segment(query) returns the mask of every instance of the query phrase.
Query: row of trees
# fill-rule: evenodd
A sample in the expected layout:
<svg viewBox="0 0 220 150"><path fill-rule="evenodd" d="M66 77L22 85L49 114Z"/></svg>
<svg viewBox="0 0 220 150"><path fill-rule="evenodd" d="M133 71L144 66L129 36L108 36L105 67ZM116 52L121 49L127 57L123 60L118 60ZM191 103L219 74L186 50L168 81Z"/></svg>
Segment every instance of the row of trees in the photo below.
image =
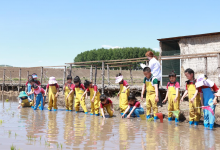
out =
<svg viewBox="0 0 220 150"><path fill-rule="evenodd" d="M157 52L151 49L152 48L138 47L126 47L124 48L106 49L103 48L90 50L91 51L86 51L79 54L75 57L74 62L94 61L101 60L108 60L125 59L136 58L145 57L145 53L148 51L152 51L157 56L159 56L159 52ZM133 63L134 68L138 68L139 66L136 64L138 63Z"/></svg>

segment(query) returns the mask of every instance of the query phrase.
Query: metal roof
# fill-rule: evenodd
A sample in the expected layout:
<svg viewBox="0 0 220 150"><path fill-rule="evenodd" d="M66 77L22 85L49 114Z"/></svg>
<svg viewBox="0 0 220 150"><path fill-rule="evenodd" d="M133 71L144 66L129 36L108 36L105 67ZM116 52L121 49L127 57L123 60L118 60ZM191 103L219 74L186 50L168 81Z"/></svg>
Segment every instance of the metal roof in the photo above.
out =
<svg viewBox="0 0 220 150"><path fill-rule="evenodd" d="M177 41L183 38L187 38L198 37L203 36L216 35L220 34L220 32L214 32L212 33L207 33L203 34L191 35L184 36L174 37L167 38L157 39L159 41Z"/></svg>

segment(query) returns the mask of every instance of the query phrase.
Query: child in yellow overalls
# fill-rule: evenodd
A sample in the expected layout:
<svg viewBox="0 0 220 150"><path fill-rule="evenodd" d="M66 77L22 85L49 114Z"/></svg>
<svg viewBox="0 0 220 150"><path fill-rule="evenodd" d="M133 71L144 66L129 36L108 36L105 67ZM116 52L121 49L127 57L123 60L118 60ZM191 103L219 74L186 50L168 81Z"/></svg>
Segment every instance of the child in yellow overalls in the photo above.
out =
<svg viewBox="0 0 220 150"><path fill-rule="evenodd" d="M21 91L18 97L20 98L19 103L18 109L19 108L22 106L23 107L31 107L32 105L32 100L31 102L29 98L28 100L28 95L24 92L26 91Z"/></svg>
<svg viewBox="0 0 220 150"><path fill-rule="evenodd" d="M111 98L107 98L106 95L102 94L100 97L101 102L100 105L101 113L104 120L105 118L105 112L104 108L106 108L107 112L111 118L113 116L114 110L113 104L111 100L109 99Z"/></svg>
<svg viewBox="0 0 220 150"><path fill-rule="evenodd" d="M120 73L116 75L116 82L114 83L119 83L120 87L120 90L117 96L119 97L119 106L121 114L122 115L123 115L128 106L128 97L130 94L130 87L127 82L128 81L123 80L123 77L121 73Z"/></svg>
<svg viewBox="0 0 220 150"><path fill-rule="evenodd" d="M167 100L168 98L168 121L172 121L172 112L170 111L179 111L180 94L179 91L180 87L179 82L176 81L176 75L173 71L169 74L169 78L170 82L168 82L167 87L167 91L165 99L163 101L164 104ZM175 122L179 122L179 118L175 118Z"/></svg>
<svg viewBox="0 0 220 150"><path fill-rule="evenodd" d="M87 114L88 114L85 102L85 95L82 99L81 101L81 98L84 92L85 88L83 84L82 84L80 79L79 76L76 76L74 79L74 84L75 84L73 88L68 95L67 98L67 100L69 96L74 92L75 92L76 96L75 100L75 104L74 105L76 113L78 113L80 105L81 105L81 106L83 109L86 115Z"/></svg>
<svg viewBox="0 0 220 150"><path fill-rule="evenodd" d="M150 116L151 112L151 108L153 109L154 115L154 120L156 120L159 118L156 116L156 112L157 114L158 112L157 102L159 101L158 94L158 81L156 77L155 78L151 72L151 69L149 67L145 67L143 70L144 76L145 74L144 83L142 89L141 99L143 102L143 97L145 90L147 91L146 94L146 103L147 111L146 109L147 114L146 115L147 119L149 119L151 115Z"/></svg>
<svg viewBox="0 0 220 150"><path fill-rule="evenodd" d="M194 77L194 71L191 69L189 68L185 70L185 76L187 77L188 81L186 81L186 90L184 94L181 99L181 103L186 96L188 93L189 105L189 124L192 125L194 121L194 125L198 125L198 123L200 119L201 115L201 111L200 107L201 107L200 95L198 94L198 90L195 85L196 81Z"/></svg>
<svg viewBox="0 0 220 150"><path fill-rule="evenodd" d="M74 84L72 82L72 76L70 75L67 76L67 81L64 86L63 88L65 92L65 99L66 111L71 111L73 110L73 106L74 92L72 92L68 98L67 100L67 97L72 89L74 88Z"/></svg>
<svg viewBox="0 0 220 150"><path fill-rule="evenodd" d="M56 77L50 77L49 80L47 87L46 85L46 90L45 95L46 97L47 92L48 92L49 98L48 110L51 111L52 111L52 106L54 109L54 111L57 111L58 107L57 109L57 100L59 89L59 87L55 78ZM49 93L48 91L49 90Z"/></svg>
<svg viewBox="0 0 220 150"><path fill-rule="evenodd" d="M90 115L94 115L95 114L97 116L99 116L99 110L100 98L100 94L98 90L97 85L93 85L92 82L85 80L84 85L84 86L86 89L86 90L82 96L81 99L82 101L83 97L88 93L86 92L90 92L91 109L91 111Z"/></svg>

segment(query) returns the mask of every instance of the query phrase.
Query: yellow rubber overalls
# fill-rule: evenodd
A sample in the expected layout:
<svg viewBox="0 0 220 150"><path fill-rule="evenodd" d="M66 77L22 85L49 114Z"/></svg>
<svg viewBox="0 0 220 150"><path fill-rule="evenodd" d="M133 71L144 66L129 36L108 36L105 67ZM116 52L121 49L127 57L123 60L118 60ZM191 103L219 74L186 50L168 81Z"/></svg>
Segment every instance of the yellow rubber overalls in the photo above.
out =
<svg viewBox="0 0 220 150"><path fill-rule="evenodd" d="M57 97L55 97L55 96L57 92L57 90L56 85L49 85L49 99L48 110L51 110L53 106L54 109L57 109Z"/></svg>
<svg viewBox="0 0 220 150"><path fill-rule="evenodd" d="M69 110L73 110L73 103L74 95L74 91L70 94L68 99L67 101L67 97L70 92L70 90L68 86L66 86L65 89L65 101L66 109Z"/></svg>
<svg viewBox="0 0 220 150"><path fill-rule="evenodd" d="M109 104L103 105L103 110L105 114L105 109L106 109L107 112L111 118L113 116L113 112L111 108L111 103L109 103L107 102ZM104 109L104 108L106 108ZM103 114L102 115L103 115Z"/></svg>
<svg viewBox="0 0 220 150"><path fill-rule="evenodd" d="M93 97L95 92L94 89L95 88L89 88L90 94L91 108L91 114L99 114L99 110L100 98L100 94L98 90L97 92L93 103L92 101L91 101Z"/></svg>
<svg viewBox="0 0 220 150"><path fill-rule="evenodd" d="M32 102L29 102L28 99L24 99L23 101L22 99L21 106L24 107L31 107L32 106Z"/></svg>
<svg viewBox="0 0 220 150"><path fill-rule="evenodd" d="M74 108L75 106L75 111L79 111L79 108L80 104L83 109L85 113L86 111L87 113L87 109L85 103L85 95L81 101L81 98L84 92L84 90L79 87L75 87L76 98L75 99L75 103Z"/></svg>
<svg viewBox="0 0 220 150"><path fill-rule="evenodd" d="M151 107L152 107L154 114L155 117L157 112L158 113L157 101L156 103L155 99L156 97L155 88L152 84L153 80L153 76L150 80L151 81L145 81L147 93L146 94L146 106L147 108L146 113L147 111L147 116L150 115L151 111Z"/></svg>
<svg viewBox="0 0 220 150"><path fill-rule="evenodd" d="M196 89L195 84L187 84L188 93L189 103L189 121L199 121L201 116L201 109L196 107L201 107L200 95L198 94L194 100L194 101L192 104L190 101L191 97L192 99L196 91Z"/></svg>
<svg viewBox="0 0 220 150"><path fill-rule="evenodd" d="M168 109L169 113L168 114L168 118L172 117L172 112L169 111L175 111L179 110L180 97L180 93L178 93L178 97L176 102L174 102L174 100L176 96L176 90L175 86L169 86L168 84Z"/></svg>
<svg viewBox="0 0 220 150"><path fill-rule="evenodd" d="M125 85L124 87L123 84L120 84L120 91L119 104L120 112L123 113L124 113L128 106L128 102L129 90L126 90L126 92L122 92L126 89Z"/></svg>

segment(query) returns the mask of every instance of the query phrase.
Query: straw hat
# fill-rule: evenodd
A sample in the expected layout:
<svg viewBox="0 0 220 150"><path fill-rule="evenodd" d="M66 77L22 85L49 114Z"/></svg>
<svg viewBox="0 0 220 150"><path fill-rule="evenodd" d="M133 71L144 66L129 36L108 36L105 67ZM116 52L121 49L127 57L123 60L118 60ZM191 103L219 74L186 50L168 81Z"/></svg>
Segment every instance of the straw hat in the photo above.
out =
<svg viewBox="0 0 220 150"><path fill-rule="evenodd" d="M116 80L115 83L119 83L123 80L123 76L118 76L117 78L116 76Z"/></svg>
<svg viewBox="0 0 220 150"><path fill-rule="evenodd" d="M20 98L23 97L27 97L27 93L26 95L25 91L21 91L18 97Z"/></svg>
<svg viewBox="0 0 220 150"><path fill-rule="evenodd" d="M200 75L199 75L197 79L195 84L196 86L196 88L203 86L213 87L214 86L214 82L210 81L212 80L206 79L206 78L204 74Z"/></svg>
<svg viewBox="0 0 220 150"><path fill-rule="evenodd" d="M56 77L50 77L49 80L49 84L56 84L57 82L55 78Z"/></svg>

